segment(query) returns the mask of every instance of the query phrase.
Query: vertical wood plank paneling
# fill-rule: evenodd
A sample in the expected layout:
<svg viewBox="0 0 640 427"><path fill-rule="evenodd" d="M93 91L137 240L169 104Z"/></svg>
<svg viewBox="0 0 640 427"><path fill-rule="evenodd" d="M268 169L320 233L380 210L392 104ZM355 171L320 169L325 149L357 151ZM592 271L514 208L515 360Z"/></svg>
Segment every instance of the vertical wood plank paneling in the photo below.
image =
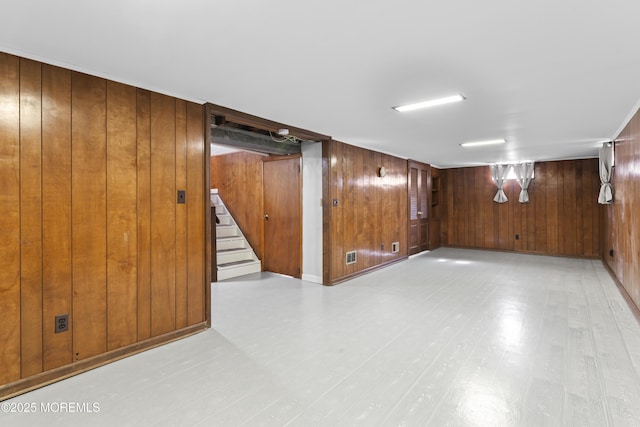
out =
<svg viewBox="0 0 640 427"><path fill-rule="evenodd" d="M442 244L446 246L450 245L454 245L450 230L452 229L454 223L453 219L454 211L454 203L453 194L454 194L452 181L453 179L453 170L445 170L440 170L440 192L441 216L441 228ZM487 233L487 229L485 226L485 234Z"/></svg>
<svg viewBox="0 0 640 427"><path fill-rule="evenodd" d="M71 196L71 71L43 64L42 69L42 211L43 245L43 370L49 370L72 362L72 331L55 334L55 315L71 314L72 294L71 233ZM73 318L70 317L70 328L73 328Z"/></svg>
<svg viewBox="0 0 640 427"><path fill-rule="evenodd" d="M450 177L451 185L448 190L452 190L453 204L449 212L452 217L452 221L450 224L449 234L453 245L464 245L464 233L466 226L464 219L462 216L465 211L464 206L465 188L465 184L463 180L463 176L462 169L452 169Z"/></svg>
<svg viewBox="0 0 640 427"><path fill-rule="evenodd" d="M470 206L474 206L477 202L476 195L473 190L475 187L475 174L473 168L464 168L464 180L466 184L464 201L467 208L465 211L465 223L467 226L465 230L465 236L464 238L465 246L472 247L476 247L476 236L475 219L474 217L476 213L469 209Z"/></svg>
<svg viewBox="0 0 640 427"><path fill-rule="evenodd" d="M615 166L613 171L614 203L605 207L600 207L598 214L604 209L604 248L603 255L604 259L633 301L640 309L640 216L638 212L640 208L640 179L638 175L640 154L640 112L637 112L616 139L615 146ZM613 249L613 255L608 254Z"/></svg>
<svg viewBox="0 0 640 427"><path fill-rule="evenodd" d="M536 225L536 214L541 197L538 196L537 187L534 182L531 182L528 191L530 200L527 207L527 241L526 250L530 252L536 252L537 236L538 231Z"/></svg>
<svg viewBox="0 0 640 427"><path fill-rule="evenodd" d="M509 186L509 182L506 182L503 189L510 201L506 203L497 204L497 210L498 224L497 228L498 234L498 249L505 250L510 250L511 237L510 229L512 218L510 214L510 209L513 203L513 199L510 195Z"/></svg>
<svg viewBox="0 0 640 427"><path fill-rule="evenodd" d="M230 154L211 157L211 186L218 189L219 193L227 208L236 221L245 236L254 250L259 259L263 259L262 250L263 243L262 228L263 215L262 208L262 161L264 156L258 154L246 152L239 152Z"/></svg>
<svg viewBox="0 0 640 427"><path fill-rule="evenodd" d="M576 215L575 228L576 232L575 247L575 253L581 255L585 255L585 237L579 239L579 236L584 236L585 232L584 227L584 217L589 215L590 211L589 206L585 209L582 202L585 200L584 193L584 189L588 190L590 186L590 180L583 181L583 166L585 162L574 162L575 169L573 174L575 186L575 205Z"/></svg>
<svg viewBox="0 0 640 427"><path fill-rule="evenodd" d="M378 250L380 242L383 241L385 234L383 220L384 210L388 201L387 195L385 191L385 180L374 179L372 189L375 206L379 207L379 211L372 213L371 210L366 211L368 214L373 214L370 227L371 231L371 236L369 250L372 251L370 258L371 260L371 265L378 265L384 262L382 253ZM389 177L394 173L386 162L382 154L375 151L370 158L373 165L383 166L390 171ZM348 250L345 245L342 253L341 262L344 263L345 252ZM346 206L341 213L348 214ZM345 150L350 148L350 146L344 145Z"/></svg>
<svg viewBox="0 0 640 427"><path fill-rule="evenodd" d="M365 207L372 203L372 197L375 197L376 191L358 192L357 197L357 210L356 214L358 242L358 247L374 247L377 239L375 235L375 230L372 226L375 222L375 218L371 218L367 221L363 220L362 215L365 215L367 211ZM365 172L366 167L372 165L375 161L375 153L371 152L364 152L360 160L361 179L360 186L367 188L378 185L376 181L377 175L371 176ZM376 264L376 257L362 257L362 259L358 259L358 268L368 268Z"/></svg>
<svg viewBox="0 0 640 427"><path fill-rule="evenodd" d="M105 352L107 347L106 332L107 328L106 307L107 300L106 277L106 97L106 80L74 72L72 76L72 233L73 300L73 325L73 348L75 360L80 360Z"/></svg>
<svg viewBox="0 0 640 427"><path fill-rule="evenodd" d="M20 73L19 58L0 52L0 183L0 236L0 312L3 318L3 326L0 331L0 384L9 382L19 379L21 374L21 361L20 270L20 100Z"/></svg>
<svg viewBox="0 0 640 427"><path fill-rule="evenodd" d="M640 153L640 121L636 119L632 121L629 131L631 145L630 149L632 162L629 166L630 170L630 190L629 194L631 207L630 208L634 214L630 219L630 235L628 236L630 244L630 252L625 255L625 262L631 266L631 275L632 279L627 282L626 287L631 290L629 293L636 306L640 307L640 215L637 214L640 208L640 203L638 199L640 192L640 180L638 176Z"/></svg>
<svg viewBox="0 0 640 427"><path fill-rule="evenodd" d="M483 179L484 181L483 170L480 168L473 168L474 180L474 186L473 190L474 198L474 204L477 208L476 212L473 212L473 221L476 234L475 238L474 247L483 247L485 239L484 213L486 209L486 205L484 202L485 197L483 193Z"/></svg>
<svg viewBox="0 0 640 427"><path fill-rule="evenodd" d="M348 251L357 250L357 259L363 256L363 252L358 250L355 232L354 209L355 202L353 197L354 195L355 178L353 172L356 153L355 147L346 145L344 151L345 153L341 163L342 169L342 174L345 178L344 183L344 188L341 201L343 207L341 211L342 215L343 229L344 250ZM345 274L352 274L356 272L356 264L345 265ZM377 256L377 250L373 249L374 256ZM344 259L344 252L341 257Z"/></svg>
<svg viewBox="0 0 640 427"><path fill-rule="evenodd" d="M41 63L21 58L20 63L20 170L21 266L21 347L22 377L26 377L42 372L43 364L42 249L42 107Z"/></svg>
<svg viewBox="0 0 640 427"><path fill-rule="evenodd" d="M192 201L186 196L186 204L176 204L176 224L175 228L176 240L176 260L175 283L175 296L176 328L184 328L187 324L187 214L188 206ZM186 128L187 124L186 109L186 101L176 99L175 127L175 156L176 190L187 190L187 141Z"/></svg>
<svg viewBox="0 0 640 427"><path fill-rule="evenodd" d="M151 92L151 280L151 336L157 336L175 329L175 290L176 238L175 232L176 222L175 144L175 102L173 98Z"/></svg>
<svg viewBox="0 0 640 427"><path fill-rule="evenodd" d="M496 188L492 181L487 167L451 169L446 170L447 184L445 197L447 214L444 222L449 245L541 253L547 254L594 257L598 255L589 249L600 233L599 222L592 222L593 213L597 208L592 193L592 185L597 186L597 159L543 162L536 164L535 178L530 187L530 203L521 204L518 200L520 188L516 180L508 180L503 187L509 201L503 204L493 202ZM516 233L520 239L515 240ZM584 184L584 188L576 189Z"/></svg>
<svg viewBox="0 0 640 427"><path fill-rule="evenodd" d="M133 343L137 341L137 214L137 190L135 185L137 173L136 105L137 97L135 88L113 82L107 82L107 233L107 349L112 350Z"/></svg>
<svg viewBox="0 0 640 427"><path fill-rule="evenodd" d="M560 208L559 215L560 235L561 249L560 253L567 255L576 254L576 229L577 223L576 200L575 165L575 161L566 161L561 163L562 170L560 175L562 180L562 186L561 184L562 193L558 193L560 198L559 203Z"/></svg>
<svg viewBox="0 0 640 427"><path fill-rule="evenodd" d="M330 212L324 215L323 221L326 226L326 232L330 233L331 247L324 255L330 260L330 273L325 280L326 284L334 283L359 272L402 257L406 257L408 253L408 231L407 207L408 199L407 160L397 158L335 141L329 141L323 147L323 154L327 167L327 189L323 192L329 199L326 205ZM352 250L357 250L358 263L346 266L345 253ZM400 253L391 253L391 242L400 242ZM377 171L380 166L386 167L387 173L385 177L377 177ZM337 206L332 206L332 199L337 199ZM332 221L326 221L329 214Z"/></svg>
<svg viewBox="0 0 640 427"><path fill-rule="evenodd" d="M352 205L351 211L353 216L350 222L353 226L353 244L355 248L360 248L364 247L365 241L365 237L363 231L365 219L363 217L365 213L364 198L364 194L357 189L362 186L365 174L364 167L364 151L356 151L354 156L352 172L354 177L352 182L350 198ZM356 264L352 266L355 271L363 270L369 261L368 257L358 255ZM378 246L382 243L378 241Z"/></svg>
<svg viewBox="0 0 640 427"><path fill-rule="evenodd" d="M533 186L534 186L536 198L535 202L535 211L534 209L536 234L535 251L541 253L547 253L548 249L547 248L547 226L548 220L546 210L548 195L548 188L549 184L547 178L547 168L550 163L546 162L544 163L536 163L535 168L535 176L539 178L534 180Z"/></svg>
<svg viewBox="0 0 640 427"><path fill-rule="evenodd" d="M597 203L591 212L591 232L593 236L591 249L591 253L595 256L602 256L604 248L604 244L601 240L604 232L604 226L600 227L603 221L604 207L598 204ZM598 161L594 159L594 160L591 164L591 173L589 174L592 178L592 183L591 190L585 198L585 203L597 198L600 186Z"/></svg>
<svg viewBox="0 0 640 427"><path fill-rule="evenodd" d="M191 325L205 321L205 252L204 248L205 240L205 210L209 200L205 196L205 167L204 162L210 160L205 158L205 142L203 136L204 121L203 114L203 106L187 102L186 128L187 142L187 210L188 276L187 299L188 304L187 323Z"/></svg>
<svg viewBox="0 0 640 427"><path fill-rule="evenodd" d="M515 187L520 185L516 184L511 186L514 189L512 198L510 198L513 215L513 231L509 237L513 242L513 250L518 251L523 251L523 241L526 237L526 230L523 224L523 214L524 216L523 205L518 200L519 195L519 191L515 192ZM517 241L515 238L515 234L518 234L519 238Z"/></svg>
<svg viewBox="0 0 640 427"><path fill-rule="evenodd" d="M484 239L482 247L490 249L495 248L495 236L496 232L495 225L493 218L494 203L493 200L496 190L492 180L489 168L478 168L482 171L483 179L480 181L476 181L482 185L477 190L479 194L480 200L479 202L482 207L479 211L481 216L484 230ZM454 191L452 188L450 191Z"/></svg>
<svg viewBox="0 0 640 427"><path fill-rule="evenodd" d="M548 162L544 179L547 184L546 205L545 216L547 220L547 252L553 254L557 254L561 253L559 249L559 233L558 220L559 216L558 201L559 194L561 191L559 177L561 172L558 162Z"/></svg>
<svg viewBox="0 0 640 427"><path fill-rule="evenodd" d="M343 163L340 159L344 158L346 146L335 141L332 141L333 151L333 165L332 167L334 182L336 182L333 199L337 200L337 206L332 209L333 220L337 223L332 227L333 233L334 247L332 248L333 252L333 264L331 281L338 277L346 276L346 266L344 260L344 253L350 249L347 245L345 234L345 220L344 222L345 199L344 195L347 191L348 186L346 177L343 172Z"/></svg>
<svg viewBox="0 0 640 427"><path fill-rule="evenodd" d="M76 370L50 371L114 350L119 357L142 347L133 345L151 336L151 199L153 195L160 206L156 218L156 281L161 285L181 283L181 327L205 322L205 201L205 160L203 107L160 95L153 95L156 113L155 180L151 182L151 93L114 82L0 53L0 255L0 312L4 321L0 334L0 399L16 392L17 383L9 384L22 378L25 389ZM156 291L156 334L175 331L175 297L166 305L162 300L164 287ZM175 211L175 182L188 189L192 212L184 212L177 225ZM55 316L69 314L69 331L56 333ZM182 256L176 262L175 249L176 235L183 240ZM179 122L180 136L176 145L175 120ZM175 151L182 152L177 165ZM167 181L173 184L167 193ZM163 324L169 318L170 328Z"/></svg>
<svg viewBox="0 0 640 427"><path fill-rule="evenodd" d="M136 122L137 166L137 337L139 341L151 338L151 144L150 140L151 136L150 125L151 116L150 105L150 92L137 88L136 112L137 116Z"/></svg>

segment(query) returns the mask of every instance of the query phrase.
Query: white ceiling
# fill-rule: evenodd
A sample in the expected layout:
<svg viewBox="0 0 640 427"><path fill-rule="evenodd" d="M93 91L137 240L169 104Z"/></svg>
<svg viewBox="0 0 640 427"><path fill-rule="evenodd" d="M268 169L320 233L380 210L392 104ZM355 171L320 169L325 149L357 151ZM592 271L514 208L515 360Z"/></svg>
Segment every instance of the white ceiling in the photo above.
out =
<svg viewBox="0 0 640 427"><path fill-rule="evenodd" d="M324 134L349 143L445 167L477 165L503 161L548 160L597 156L597 143L614 138L640 100L640 0L534 0L363 1L237 0L113 0L107 1L65 0L1 0L0 50L196 101L205 101ZM463 93L467 101L427 110L398 114L391 106L454 94ZM502 147L461 148L461 142L505 137L510 142Z"/></svg>

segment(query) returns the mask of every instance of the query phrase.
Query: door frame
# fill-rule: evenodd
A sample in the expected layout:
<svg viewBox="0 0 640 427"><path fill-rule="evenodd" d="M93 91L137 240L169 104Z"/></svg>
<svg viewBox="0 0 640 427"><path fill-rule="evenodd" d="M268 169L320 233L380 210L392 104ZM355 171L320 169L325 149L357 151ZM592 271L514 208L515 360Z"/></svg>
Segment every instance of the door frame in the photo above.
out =
<svg viewBox="0 0 640 427"><path fill-rule="evenodd" d="M429 224L431 217L431 165L410 159L407 162L407 237L408 255L414 255L429 249L429 235L430 231ZM411 187L412 183L411 172L412 168L416 170L416 198L418 217L415 219L417 227L416 233L417 245L413 253L411 246L411 238L412 234L411 227ZM421 238L423 232L427 233L424 242ZM423 173L425 178L423 181Z"/></svg>

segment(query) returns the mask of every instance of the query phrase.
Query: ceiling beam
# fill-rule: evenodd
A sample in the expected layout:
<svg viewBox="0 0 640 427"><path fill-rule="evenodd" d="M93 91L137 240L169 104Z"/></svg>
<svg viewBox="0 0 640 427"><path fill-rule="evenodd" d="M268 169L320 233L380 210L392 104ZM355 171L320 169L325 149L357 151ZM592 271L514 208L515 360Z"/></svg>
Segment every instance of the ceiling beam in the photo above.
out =
<svg viewBox="0 0 640 427"><path fill-rule="evenodd" d="M299 142L287 141L277 142L270 136L226 126L211 127L211 143L229 146L262 153L280 155L301 154L301 145Z"/></svg>
<svg viewBox="0 0 640 427"><path fill-rule="evenodd" d="M330 136L276 122L228 108L209 103L207 105L212 117L211 122L215 124L222 124L226 122L243 125L271 132L275 135L281 129L289 129L289 134L303 140L319 142L332 140Z"/></svg>

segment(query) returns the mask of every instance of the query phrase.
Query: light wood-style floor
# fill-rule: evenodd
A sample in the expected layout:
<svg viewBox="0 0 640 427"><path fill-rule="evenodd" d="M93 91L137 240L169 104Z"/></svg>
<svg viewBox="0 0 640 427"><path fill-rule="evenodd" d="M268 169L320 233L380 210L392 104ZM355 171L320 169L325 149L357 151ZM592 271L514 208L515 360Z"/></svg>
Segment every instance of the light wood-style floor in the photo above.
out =
<svg viewBox="0 0 640 427"><path fill-rule="evenodd" d="M640 325L599 261L443 248L333 287L326 287L267 273L212 285L213 330L155 349L18 397L4 403L78 402L99 403L99 413L0 414L0 426L180 426L354 426L640 426Z"/></svg>

